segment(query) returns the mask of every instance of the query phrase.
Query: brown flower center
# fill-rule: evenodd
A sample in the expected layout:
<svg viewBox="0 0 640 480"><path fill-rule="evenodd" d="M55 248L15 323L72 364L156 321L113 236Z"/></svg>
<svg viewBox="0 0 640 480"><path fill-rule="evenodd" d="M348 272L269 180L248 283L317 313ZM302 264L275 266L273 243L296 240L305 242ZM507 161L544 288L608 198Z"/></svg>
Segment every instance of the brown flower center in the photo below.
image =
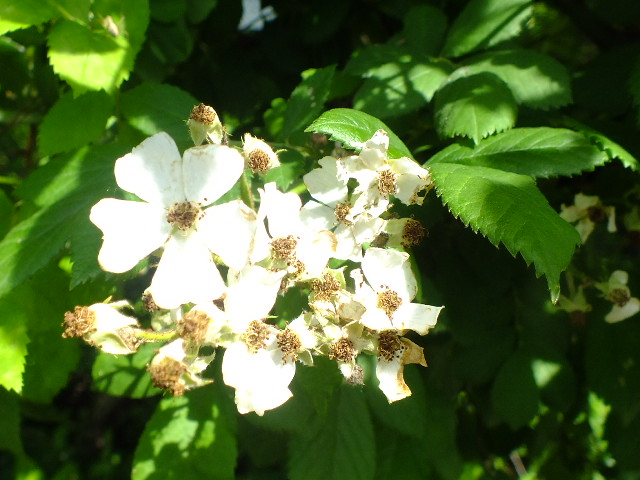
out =
<svg viewBox="0 0 640 480"><path fill-rule="evenodd" d="M356 351L353 342L347 338L342 338L330 345L329 358L331 359L335 359L340 362L349 363L354 360L356 355Z"/></svg>
<svg viewBox="0 0 640 480"><path fill-rule="evenodd" d="M408 218L403 229L402 236L403 241L401 243L404 248L409 248L419 244L422 242L426 234L426 230L425 229L420 222L412 218Z"/></svg>
<svg viewBox="0 0 640 480"><path fill-rule="evenodd" d="M397 190L397 186L396 177L392 171L388 168L379 172L378 179L378 189L382 195L387 196L390 194L395 194Z"/></svg>
<svg viewBox="0 0 640 480"><path fill-rule="evenodd" d="M271 165L270 158L267 152L260 149L253 149L248 155L248 166L252 171L254 173L258 173L263 174L269 170Z"/></svg>
<svg viewBox="0 0 640 480"><path fill-rule="evenodd" d="M340 289L340 282L334 277L330 273L325 273L322 280L316 279L312 280L312 290L314 294L315 299L323 301L329 301Z"/></svg>
<svg viewBox="0 0 640 480"><path fill-rule="evenodd" d="M211 318L204 312L191 310L184 315L177 323L177 334L181 337L187 340L190 340L196 343L203 343Z"/></svg>
<svg viewBox="0 0 640 480"><path fill-rule="evenodd" d="M379 335L378 358L383 359L386 361L390 361L395 358L399 360L406 349L398 336L394 331L387 330L380 333Z"/></svg>
<svg viewBox="0 0 640 480"><path fill-rule="evenodd" d="M618 288L620 289L614 289L609 292L609 297L617 306L622 307L630 300L630 295L626 289Z"/></svg>
<svg viewBox="0 0 640 480"><path fill-rule="evenodd" d="M196 222L203 214L202 210L197 202L190 201L188 202L175 203L168 209L166 217L167 221L174 227L182 231L186 231L192 228Z"/></svg>
<svg viewBox="0 0 640 480"><path fill-rule="evenodd" d="M277 341L278 347L283 351L283 362L286 362L287 360L296 361L298 353L302 347L302 342L299 335L288 328L277 333Z"/></svg>
<svg viewBox="0 0 640 480"><path fill-rule="evenodd" d="M263 320L255 320L250 323L246 331L242 335L242 339L252 353L256 353L259 349L266 349L266 343L271 333L268 325Z"/></svg>
<svg viewBox="0 0 640 480"><path fill-rule="evenodd" d="M191 112L189 118L195 121L202 123L211 125L215 123L217 119L217 115L214 109L210 106L201 103L194 107Z"/></svg>
<svg viewBox="0 0 640 480"><path fill-rule="evenodd" d="M391 320L394 312L401 306L402 300L398 294L394 291L388 289L378 294L378 302L377 306L383 310Z"/></svg>
<svg viewBox="0 0 640 480"><path fill-rule="evenodd" d="M94 312L87 307L76 306L73 313L69 311L65 313L63 326L66 328L62 335L64 338L77 337L81 337L96 330L96 316Z"/></svg>
<svg viewBox="0 0 640 480"><path fill-rule="evenodd" d="M289 236L277 238L272 240L271 244L271 248L273 252L274 258L282 260L287 260L292 261L295 257L295 251L297 244L296 238L292 235L287 235Z"/></svg>
<svg viewBox="0 0 640 480"><path fill-rule="evenodd" d="M166 357L156 364L151 364L148 368L154 386L161 389L170 391L175 396L179 396L185 393L185 385L180 381L181 375L187 371L186 365L172 358Z"/></svg>
<svg viewBox="0 0 640 480"><path fill-rule="evenodd" d="M352 225L352 221L346 220L346 218L349 213L351 209L351 205L348 201L346 202L340 203L336 205L334 212L338 223L343 223L346 225Z"/></svg>

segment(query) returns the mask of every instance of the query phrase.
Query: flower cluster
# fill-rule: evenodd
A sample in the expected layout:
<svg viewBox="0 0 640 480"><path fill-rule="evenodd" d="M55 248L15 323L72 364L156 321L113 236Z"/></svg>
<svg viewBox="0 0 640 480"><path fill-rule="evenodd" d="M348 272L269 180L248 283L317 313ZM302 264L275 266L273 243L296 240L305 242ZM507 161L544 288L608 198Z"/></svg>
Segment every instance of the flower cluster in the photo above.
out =
<svg viewBox="0 0 640 480"><path fill-rule="evenodd" d="M298 194L281 192L273 182L258 189L259 206L256 211L240 200L220 201L241 177L264 173L280 164L276 152L263 141L246 133L242 150L229 146L226 133L213 109L202 104L194 109L188 123L196 146L180 154L174 141L165 133L156 133L115 162L115 176L118 186L140 200L103 199L92 208L90 219L104 234L98 262L106 272L127 272L152 253L160 256L144 300L146 306L164 319L161 328L143 329L135 319L120 312L121 304L101 304L78 308L65 316L65 336L78 336L112 354L133 353L142 342L165 341L148 367L155 385L176 395L211 382L202 375L217 351L223 351L222 380L234 389L238 411L259 413L278 407L293 395L289 388L299 362L311 366L317 356L333 358L348 382L362 384L364 375L357 358L364 353L377 356L376 374L382 391L391 403L412 394L403 377L404 365L414 363L426 366L423 348L403 336L410 330L424 336L435 325L442 307L413 303L419 289L406 250L424 239L426 230L414 218L398 218L389 212L394 199L408 205L421 204L431 185L429 172L408 158L388 159L389 137L382 129L361 145L359 153L340 158L327 156L319 160L319 166L302 177L311 198L305 203ZM308 306L294 319L272 316L278 298L294 287L308 295Z"/></svg>

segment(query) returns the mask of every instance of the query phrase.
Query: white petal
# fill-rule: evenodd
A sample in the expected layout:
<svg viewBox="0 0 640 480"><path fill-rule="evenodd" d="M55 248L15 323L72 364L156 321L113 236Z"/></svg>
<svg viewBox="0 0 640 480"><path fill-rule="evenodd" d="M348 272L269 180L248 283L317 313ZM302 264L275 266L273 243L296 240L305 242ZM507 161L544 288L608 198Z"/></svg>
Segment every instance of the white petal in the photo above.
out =
<svg viewBox="0 0 640 480"><path fill-rule="evenodd" d="M389 138L387 133L382 130L378 130L371 139L366 142L364 147L360 153L359 158L368 169L377 170L383 166L386 162L389 145Z"/></svg>
<svg viewBox="0 0 640 480"><path fill-rule="evenodd" d="M408 261L409 256L406 252L401 252L379 248L371 247L366 251L361 265L364 274L367 280L374 290L379 291L389 289L395 292L406 302L410 302L415 296L417 292L417 283Z"/></svg>
<svg viewBox="0 0 640 480"><path fill-rule="evenodd" d="M342 164L334 157L327 156L319 160L321 167L313 170L303 176L303 180L313 198L331 207L335 207L337 204L345 201L348 193L347 186L348 177Z"/></svg>
<svg viewBox="0 0 640 480"><path fill-rule="evenodd" d="M253 265L242 271L237 283L230 286L227 290L224 302L226 311L231 321L235 323L236 331L244 330L248 322L265 318L269 313L274 305L284 271L273 272L262 267Z"/></svg>
<svg viewBox="0 0 640 480"><path fill-rule="evenodd" d="M379 359L376 368L376 374L379 381L379 388L385 395L390 403L400 400L411 395L411 391L405 382L403 377L404 365L402 358L395 358L390 361Z"/></svg>
<svg viewBox="0 0 640 480"><path fill-rule="evenodd" d="M102 268L108 272L120 273L130 270L142 259L164 244L171 231L171 226L166 220L166 213L163 207L156 204L128 201L108 198L100 200L91 210L90 219L96 226L102 230L104 242L98 256L98 260Z"/></svg>
<svg viewBox="0 0 640 480"><path fill-rule="evenodd" d="M261 416L266 410L278 407L293 395L288 387L295 374L295 362L282 363L282 352L275 350L268 350L262 349L255 353L250 352L243 342L236 342L228 347L223 358L222 371L225 384L236 388L236 401L239 413L246 413L254 411Z"/></svg>
<svg viewBox="0 0 640 480"><path fill-rule="evenodd" d="M211 206L204 211L204 216L199 222L197 228L209 249L221 258L226 265L237 270L241 270L247 264L257 224L256 213L241 201L237 200L223 204Z"/></svg>
<svg viewBox="0 0 640 480"><path fill-rule="evenodd" d="M182 175L182 161L176 144L168 134L162 132L148 138L132 150L132 152L117 160L115 166L115 175L118 185L124 190L134 194L143 200L168 206L185 200Z"/></svg>
<svg viewBox="0 0 640 480"><path fill-rule="evenodd" d="M609 313L605 316L605 320L609 323L615 323L624 320L633 316L640 311L640 300L634 297L627 301L625 305L621 307L616 304Z"/></svg>
<svg viewBox="0 0 640 480"><path fill-rule="evenodd" d="M413 303L402 303L398 309L392 314L392 322L395 329L400 330L410 329L424 336L431 328L435 326L440 312L443 307L437 307L428 305Z"/></svg>
<svg viewBox="0 0 640 480"><path fill-rule="evenodd" d="M300 220L306 231L316 231L332 229L335 225L336 217L333 209L314 201L308 201L302 208L300 211Z"/></svg>
<svg viewBox="0 0 640 480"><path fill-rule="evenodd" d="M206 205L213 203L230 190L240 177L244 169L244 160L238 151L224 145L210 144L190 148L184 152L183 170L186 199Z"/></svg>
<svg viewBox="0 0 640 480"><path fill-rule="evenodd" d="M162 308L172 309L187 303L202 303L219 298L224 291L225 285L215 264L212 260L210 252L196 231L186 236L175 235L167 242L164 252L152 281L150 290L156 304Z"/></svg>
<svg viewBox="0 0 640 480"><path fill-rule="evenodd" d="M327 230L322 230L312 237L306 236L299 242L296 251L296 258L304 264L308 276L312 278L319 278L326 267L330 257L335 255L337 244L337 240L334 234Z"/></svg>
<svg viewBox="0 0 640 480"><path fill-rule="evenodd" d="M628 281L628 272L621 270L616 270L610 275L609 282L609 288L612 289L627 285Z"/></svg>
<svg viewBox="0 0 640 480"><path fill-rule="evenodd" d="M302 204L298 195L294 193L283 193L277 190L275 183L270 183L265 185L264 190L260 190L261 198L261 203L259 211L259 218L267 218L268 224L268 232L272 238L277 238L289 235L299 235L303 229L300 220L300 211Z"/></svg>
<svg viewBox="0 0 640 480"><path fill-rule="evenodd" d="M362 315L359 321L361 324L370 329L376 331L381 331L393 329L393 325L385 312L381 309L374 306L367 306L367 308Z"/></svg>

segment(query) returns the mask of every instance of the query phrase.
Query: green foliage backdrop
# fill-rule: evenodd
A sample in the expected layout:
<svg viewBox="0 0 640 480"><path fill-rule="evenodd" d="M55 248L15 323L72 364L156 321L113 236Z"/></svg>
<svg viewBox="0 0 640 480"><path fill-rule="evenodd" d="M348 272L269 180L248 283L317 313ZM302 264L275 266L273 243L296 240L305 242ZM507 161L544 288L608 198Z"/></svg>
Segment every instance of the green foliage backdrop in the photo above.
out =
<svg viewBox="0 0 640 480"><path fill-rule="evenodd" d="M637 171L640 152L640 8L635 0L590 0L579 4L566 0L447 0L262 2L263 14L241 29L243 3L235 0L0 0L0 478L31 479L389 479L638 479L640 469L640 313L616 324L605 321L615 302L606 281L616 269L629 272L627 299L640 291L640 184ZM231 389L222 384L218 359L209 368L214 384L174 398L153 387L145 368L157 348L149 344L128 358L98 352L78 340L61 338L64 312L113 297L137 301L149 280L144 264L122 276L105 273L96 262L102 234L89 220L89 208L103 197L123 196L113 177L114 161L157 131L171 134L181 151L193 145L185 122L194 104L212 104L225 123L233 146L247 130L278 148L282 165L265 176L283 189L306 194L300 178L336 147L356 150L380 127L390 134L389 158L410 157L430 170L435 187L421 206L401 207L429 230L424 243L412 249L421 302L446 306L429 336L410 338L425 348L429 368L407 367L405 375L413 396L390 405L377 388L373 364L364 358L365 386L347 385L332 361L301 368L292 385L293 399L263 416L237 414ZM581 219L595 227L587 240L559 214L580 193L601 199ZM278 301L275 314L290 321L305 302L291 293ZM607 228L608 207L614 207L616 231ZM229 199L248 194L246 184L230 191Z"/></svg>

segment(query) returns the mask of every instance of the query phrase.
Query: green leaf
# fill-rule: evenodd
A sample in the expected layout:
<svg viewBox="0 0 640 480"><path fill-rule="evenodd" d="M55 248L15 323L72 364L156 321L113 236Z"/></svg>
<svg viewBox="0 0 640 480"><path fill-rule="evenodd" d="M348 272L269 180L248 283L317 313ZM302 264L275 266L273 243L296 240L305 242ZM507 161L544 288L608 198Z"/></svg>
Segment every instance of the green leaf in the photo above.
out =
<svg viewBox="0 0 640 480"><path fill-rule="evenodd" d="M404 436L388 428L376 427L377 449L375 480L386 480L395 478L405 480L423 480L429 478L435 478L428 457L424 454L425 450L423 444L410 437Z"/></svg>
<svg viewBox="0 0 640 480"><path fill-rule="evenodd" d="M282 165L268 171L264 176L264 183L275 182L279 189L283 191L287 191L291 185L298 182L306 172L305 168L306 159L298 150L288 149L277 154Z"/></svg>
<svg viewBox="0 0 640 480"><path fill-rule="evenodd" d="M469 74L484 72L490 72L500 77L509 87L517 103L526 105L532 108L543 109L555 108L571 103L571 80L566 67L548 55L532 50L519 49L489 52L469 59L465 68Z"/></svg>
<svg viewBox="0 0 640 480"><path fill-rule="evenodd" d="M281 134L281 138L286 139L294 132L300 130L321 112L328 97L333 76L335 72L335 65L319 69L312 69L302 72L303 81L294 89L289 99L284 117L284 121Z"/></svg>
<svg viewBox="0 0 640 480"><path fill-rule="evenodd" d="M193 145L186 123L193 107L199 103L196 99L186 92L176 87L162 84L145 83L122 94L121 99L122 112L129 123L146 135L151 135L163 131L168 133L176 142L179 146L185 148Z"/></svg>
<svg viewBox="0 0 640 480"><path fill-rule="evenodd" d="M16 30L25 28L43 23L53 18L57 15L57 10L41 0L23 0L19 1L11 0L0 0L0 35Z"/></svg>
<svg viewBox="0 0 640 480"><path fill-rule="evenodd" d="M78 148L98 139L104 131L107 121L113 110L113 98L103 91L98 92L88 92L74 98L71 91L64 95L59 100L49 111L45 116L40 126L38 141L40 149L43 155L50 155Z"/></svg>
<svg viewBox="0 0 640 480"><path fill-rule="evenodd" d="M0 190L0 239L4 236L11 227L13 210L14 206L13 203L3 190Z"/></svg>
<svg viewBox="0 0 640 480"><path fill-rule="evenodd" d="M205 20L209 15L213 9L217 6L218 0L187 0L188 7L187 12L187 17L190 23L199 23Z"/></svg>
<svg viewBox="0 0 640 480"><path fill-rule="evenodd" d="M120 35L115 37L106 31L95 31L84 25L63 19L56 23L51 30L48 41L50 62L56 73L72 87L75 94L79 94L89 90L99 90L103 89L109 92L114 92L117 88L128 76L133 67L135 56L129 42L125 37Z"/></svg>
<svg viewBox="0 0 640 480"><path fill-rule="evenodd" d="M557 128L540 127L514 129L486 139L474 147L457 144L451 145L432 157L426 164L431 165L444 163L493 168L519 174L545 178L559 176L569 176L593 170L598 166L604 165L608 160L606 155L593 146L584 136L570 130Z"/></svg>
<svg viewBox="0 0 640 480"><path fill-rule="evenodd" d="M63 329L62 324L65 312L69 307L68 277L56 264L52 264L19 288L28 290L29 299L27 304L29 334L30 338L22 395L27 400L39 403L50 403L53 399L68 382L70 373L76 368L80 359L80 351L81 341L62 338Z"/></svg>
<svg viewBox="0 0 640 480"><path fill-rule="evenodd" d="M0 278L0 297L14 288L47 264L62 248L68 240L78 233L76 229L77 222L85 222L88 217L90 208L103 196L109 196L108 189L114 189L113 168L115 160L127 151L121 144L82 149L73 155L62 155L34 172L16 192L23 198L44 207L35 214L19 223L12 229L0 243L0 270L3 274Z"/></svg>
<svg viewBox="0 0 640 480"><path fill-rule="evenodd" d="M147 344L140 347L136 353L131 355L111 355L100 351L92 367L93 386L99 391L114 396L124 396L132 398L141 398L161 394L161 390L153 387L150 376L145 368L156 353L159 347L153 344Z"/></svg>
<svg viewBox="0 0 640 480"><path fill-rule="evenodd" d="M503 365L497 375L491 393L493 406L497 414L501 416L509 425L513 429L517 429L526 425L534 418L538 411L539 391L536 385L531 365L531 358L522 351L516 351Z"/></svg>
<svg viewBox="0 0 640 480"><path fill-rule="evenodd" d="M635 171L640 170L640 164L636 158L619 144L610 139L610 138L586 125L567 117L563 122L570 127L576 130L593 142L597 148L606 153L609 159L617 158L625 167Z"/></svg>
<svg viewBox="0 0 640 480"><path fill-rule="evenodd" d="M370 139L377 130L382 129L388 133L390 140L390 145L388 153L390 158L413 157L408 149L404 144L383 122L372 116L356 110L341 108L326 111L306 128L304 132L318 132L326 134L333 140L342 142L346 148L361 149L363 143Z"/></svg>
<svg viewBox="0 0 640 480"><path fill-rule="evenodd" d="M17 395L0 388L0 411L2 411L2 415L0 415L0 450L7 450L16 455L22 454L22 442L20 434L20 428L21 418L19 400Z"/></svg>
<svg viewBox="0 0 640 480"><path fill-rule="evenodd" d="M519 35L525 24L531 16L533 11L531 0L471 0L454 22L449 32L441 56L450 57L458 57L479 49L485 49Z"/></svg>
<svg viewBox="0 0 640 480"><path fill-rule="evenodd" d="M443 12L439 9L430 5L418 5L411 8L404 16L404 26L403 30L407 43L407 47L413 52L419 52L425 55L437 55L442 44L447 25L447 19Z"/></svg>
<svg viewBox="0 0 640 480"><path fill-rule="evenodd" d="M135 453L132 474L132 480L201 480L205 478L213 480L233 479L237 455L237 449L235 435L235 413L221 387L213 385L192 391L181 397L166 398L161 401L146 426Z"/></svg>
<svg viewBox="0 0 640 480"><path fill-rule="evenodd" d="M567 268L576 247L580 242L579 236L575 229L555 212L537 188L532 177L487 167L440 162L427 165L432 176L437 192L452 213L475 231L479 231L495 245L503 243L512 255L521 254L527 264L534 263L537 276L546 275L552 301L556 302L560 292L560 273Z"/></svg>
<svg viewBox="0 0 640 480"><path fill-rule="evenodd" d="M26 361L27 349L29 338L27 331L28 314L23 308L16 308L17 305L25 305L25 301L29 300L22 291L15 290L8 295L0 298L0 352L0 385L8 390L13 390L20 393L23 386L23 375Z"/></svg>
<svg viewBox="0 0 640 480"><path fill-rule="evenodd" d="M446 79L453 68L450 64L442 60L430 59L426 57L405 55L397 58L391 63L383 64L374 70L356 93L354 99L354 107L365 111L380 118L387 118L402 115L419 109L430 102L435 92Z"/></svg>
<svg viewBox="0 0 640 480"><path fill-rule="evenodd" d="M322 480L326 479L343 480L367 480L372 478L375 466L375 447L373 427L367 406L361 391L351 386L342 386L336 394L325 420L318 423L318 428L309 434L293 436L290 445L289 479L294 480Z"/></svg>
<svg viewBox="0 0 640 480"><path fill-rule="evenodd" d="M517 114L517 105L510 89L498 76L491 73L478 73L468 76L460 77L450 81L438 90L435 96L435 119L438 132L441 136L452 137L459 135L470 137L477 143L481 139L493 133L509 129L515 125Z"/></svg>

